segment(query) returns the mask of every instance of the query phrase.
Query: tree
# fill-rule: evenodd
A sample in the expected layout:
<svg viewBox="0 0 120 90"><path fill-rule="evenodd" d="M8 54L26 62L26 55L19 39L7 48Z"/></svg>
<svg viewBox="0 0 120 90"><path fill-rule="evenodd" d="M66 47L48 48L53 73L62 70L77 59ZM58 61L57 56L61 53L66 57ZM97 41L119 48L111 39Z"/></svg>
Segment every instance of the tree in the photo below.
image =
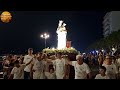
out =
<svg viewBox="0 0 120 90"><path fill-rule="evenodd" d="M120 44L120 30L116 31L111 33L113 34L110 34L110 35L95 42L89 46L86 50L86 51L90 51L96 49L109 48L110 48L114 45L115 46L119 46Z"/></svg>

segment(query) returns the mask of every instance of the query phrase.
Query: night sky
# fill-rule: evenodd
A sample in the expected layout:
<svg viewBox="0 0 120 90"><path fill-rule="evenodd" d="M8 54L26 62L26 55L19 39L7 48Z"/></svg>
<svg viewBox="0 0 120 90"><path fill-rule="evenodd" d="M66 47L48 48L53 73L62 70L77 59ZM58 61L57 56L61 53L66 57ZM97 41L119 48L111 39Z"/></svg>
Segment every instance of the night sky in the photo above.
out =
<svg viewBox="0 0 120 90"><path fill-rule="evenodd" d="M68 31L68 33L67 38L72 41L72 46L76 48L77 50L81 51L83 50L91 44L96 41L103 37L102 34L102 30L103 30L102 26L103 16L104 16L106 12L104 11L10 11L12 15L12 20L11 22L6 24L1 22L0 23L0 49L3 49L10 50L14 49L23 51L28 49L30 47L34 48L37 51L39 51L43 49L44 47L44 39L40 38L40 34L47 32L50 34L50 38L48 39L47 40L47 47L56 47L57 45L57 36L56 31L58 24L59 20L62 20L67 24L66 27ZM1 11L0 13L2 13Z"/></svg>

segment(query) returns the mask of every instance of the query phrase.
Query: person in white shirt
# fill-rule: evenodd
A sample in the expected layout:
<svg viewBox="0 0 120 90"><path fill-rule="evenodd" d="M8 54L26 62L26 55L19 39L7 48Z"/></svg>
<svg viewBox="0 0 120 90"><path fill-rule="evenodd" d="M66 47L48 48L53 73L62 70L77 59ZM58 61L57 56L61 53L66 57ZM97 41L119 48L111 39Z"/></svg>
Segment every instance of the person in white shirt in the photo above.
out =
<svg viewBox="0 0 120 90"><path fill-rule="evenodd" d="M45 77L46 75L47 79L56 79L56 74L55 76L54 68L49 68L49 72L45 72Z"/></svg>
<svg viewBox="0 0 120 90"><path fill-rule="evenodd" d="M114 79L118 78L118 71L117 66L113 63L112 62L111 57L110 56L106 56L105 61L105 62L102 66L106 67L106 75L110 77L110 79Z"/></svg>
<svg viewBox="0 0 120 90"><path fill-rule="evenodd" d="M52 66L54 64L51 62L46 62L45 67L45 72L49 72L49 66ZM49 59L53 59L53 56L47 55L48 60Z"/></svg>
<svg viewBox="0 0 120 90"><path fill-rule="evenodd" d="M8 79L8 74L10 61L9 62L8 58L5 58L3 61L2 66L3 64L3 77L4 79Z"/></svg>
<svg viewBox="0 0 120 90"><path fill-rule="evenodd" d="M116 64L118 68L119 74L120 72L120 54L119 54L117 59L116 60Z"/></svg>
<svg viewBox="0 0 120 90"><path fill-rule="evenodd" d="M45 73L44 75L45 67L45 61L42 60L42 57L40 53L39 55L37 55L33 63L32 64L33 78L34 79L45 79Z"/></svg>
<svg viewBox="0 0 120 90"><path fill-rule="evenodd" d="M32 53L33 53L33 49L31 48L29 48L28 51L28 55L25 56L23 62L25 64L29 63L33 58L34 60L34 57ZM31 68L31 64L30 64L26 66L24 70L24 79L30 79L31 77L30 76Z"/></svg>
<svg viewBox="0 0 120 90"><path fill-rule="evenodd" d="M96 75L95 79L111 79L104 73L106 72L106 68L104 66L100 66L99 72L100 73Z"/></svg>
<svg viewBox="0 0 120 90"><path fill-rule="evenodd" d="M19 64L19 61L17 59L14 63L14 67L11 72L9 79L24 79L24 68L32 62L32 60L27 64Z"/></svg>
<svg viewBox="0 0 120 90"><path fill-rule="evenodd" d="M81 55L77 55L76 58L77 61L69 61L68 59L68 64L72 65L73 67L74 65L75 73L75 79L87 79L87 75L90 80L91 78L90 69L88 65L87 64L83 62L83 56Z"/></svg>
<svg viewBox="0 0 120 90"><path fill-rule="evenodd" d="M54 70L55 68L56 79L66 79L67 76L66 71L67 70L66 65L66 60L61 57L62 55L62 53L58 52L57 54L57 58L55 58L55 60L50 59L46 59L47 62L53 62Z"/></svg>

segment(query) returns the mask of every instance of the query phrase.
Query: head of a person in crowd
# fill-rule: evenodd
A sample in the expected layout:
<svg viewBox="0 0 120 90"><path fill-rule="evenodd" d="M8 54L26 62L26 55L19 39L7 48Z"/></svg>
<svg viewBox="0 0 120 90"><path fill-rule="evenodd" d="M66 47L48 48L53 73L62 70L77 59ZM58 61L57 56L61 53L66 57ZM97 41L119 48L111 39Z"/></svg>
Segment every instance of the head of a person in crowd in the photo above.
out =
<svg viewBox="0 0 120 90"><path fill-rule="evenodd" d="M83 56L82 55L78 55L77 54L76 59L79 65L83 64Z"/></svg>
<svg viewBox="0 0 120 90"><path fill-rule="evenodd" d="M13 55L8 55L7 59L10 61L13 59Z"/></svg>
<svg viewBox="0 0 120 90"><path fill-rule="evenodd" d="M36 59L37 58L37 54L34 54L34 58Z"/></svg>
<svg viewBox="0 0 120 90"><path fill-rule="evenodd" d="M103 53L100 49L99 54L99 55L103 55Z"/></svg>
<svg viewBox="0 0 120 90"><path fill-rule="evenodd" d="M101 60L103 59L103 55L101 54L97 57Z"/></svg>
<svg viewBox="0 0 120 90"><path fill-rule="evenodd" d="M21 66L19 64L19 60L16 60L14 63L15 68L16 67L17 67Z"/></svg>
<svg viewBox="0 0 120 90"><path fill-rule="evenodd" d="M34 57L36 60L39 56L37 52L35 55L34 53Z"/></svg>
<svg viewBox="0 0 120 90"><path fill-rule="evenodd" d="M33 54L33 49L31 48L28 49L28 54L31 55Z"/></svg>
<svg viewBox="0 0 120 90"><path fill-rule="evenodd" d="M54 68L49 68L49 72L51 73L54 73Z"/></svg>
<svg viewBox="0 0 120 90"><path fill-rule="evenodd" d="M41 56L42 54L43 53L39 52L35 55L37 55L37 57Z"/></svg>
<svg viewBox="0 0 120 90"><path fill-rule="evenodd" d="M50 56L51 56L49 52L47 55L47 59L48 57L50 60Z"/></svg>
<svg viewBox="0 0 120 90"><path fill-rule="evenodd" d="M3 56L2 59L5 60L8 58L5 56Z"/></svg>
<svg viewBox="0 0 120 90"><path fill-rule="evenodd" d="M111 55L107 52L106 55L107 56Z"/></svg>
<svg viewBox="0 0 120 90"><path fill-rule="evenodd" d="M37 54L37 58L41 59L42 58L42 54L44 53L40 52Z"/></svg>
<svg viewBox="0 0 120 90"><path fill-rule="evenodd" d="M6 59L8 59L8 56L10 55L6 55Z"/></svg>
<svg viewBox="0 0 120 90"><path fill-rule="evenodd" d="M91 55L91 59L94 59L94 55Z"/></svg>
<svg viewBox="0 0 120 90"><path fill-rule="evenodd" d="M104 66L100 66L99 71L99 73L103 76L105 76L106 68Z"/></svg>
<svg viewBox="0 0 120 90"><path fill-rule="evenodd" d="M57 53L57 58L61 58L62 57L62 53L60 52Z"/></svg>
<svg viewBox="0 0 120 90"><path fill-rule="evenodd" d="M16 60L18 59L16 54L15 56L14 54L13 59Z"/></svg>
<svg viewBox="0 0 120 90"><path fill-rule="evenodd" d="M41 56L39 56L40 59L44 59L47 58L47 54L43 52L42 54L41 52Z"/></svg>
<svg viewBox="0 0 120 90"><path fill-rule="evenodd" d="M51 55L50 58L50 59L55 60L55 55Z"/></svg>
<svg viewBox="0 0 120 90"><path fill-rule="evenodd" d="M110 55L107 55L105 58L106 64L108 64L108 65L112 63L112 60Z"/></svg>
<svg viewBox="0 0 120 90"><path fill-rule="evenodd" d="M19 64L23 64L23 60L25 59L17 59L19 60Z"/></svg>
<svg viewBox="0 0 120 90"><path fill-rule="evenodd" d="M23 55L20 55L20 59L23 59Z"/></svg>
<svg viewBox="0 0 120 90"><path fill-rule="evenodd" d="M7 58L3 58L3 61L7 60L5 59Z"/></svg>

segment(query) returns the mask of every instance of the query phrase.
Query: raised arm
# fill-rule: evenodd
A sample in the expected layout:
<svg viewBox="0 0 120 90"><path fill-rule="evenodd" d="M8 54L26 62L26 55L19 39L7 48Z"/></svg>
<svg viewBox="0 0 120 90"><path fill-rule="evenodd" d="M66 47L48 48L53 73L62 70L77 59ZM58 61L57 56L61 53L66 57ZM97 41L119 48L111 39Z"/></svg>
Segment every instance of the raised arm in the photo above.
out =
<svg viewBox="0 0 120 90"><path fill-rule="evenodd" d="M55 60L49 59L45 59L45 61L49 63L54 61Z"/></svg>
<svg viewBox="0 0 120 90"><path fill-rule="evenodd" d="M72 65L72 60L71 62L68 58L66 61L66 65L69 65L67 64Z"/></svg>

